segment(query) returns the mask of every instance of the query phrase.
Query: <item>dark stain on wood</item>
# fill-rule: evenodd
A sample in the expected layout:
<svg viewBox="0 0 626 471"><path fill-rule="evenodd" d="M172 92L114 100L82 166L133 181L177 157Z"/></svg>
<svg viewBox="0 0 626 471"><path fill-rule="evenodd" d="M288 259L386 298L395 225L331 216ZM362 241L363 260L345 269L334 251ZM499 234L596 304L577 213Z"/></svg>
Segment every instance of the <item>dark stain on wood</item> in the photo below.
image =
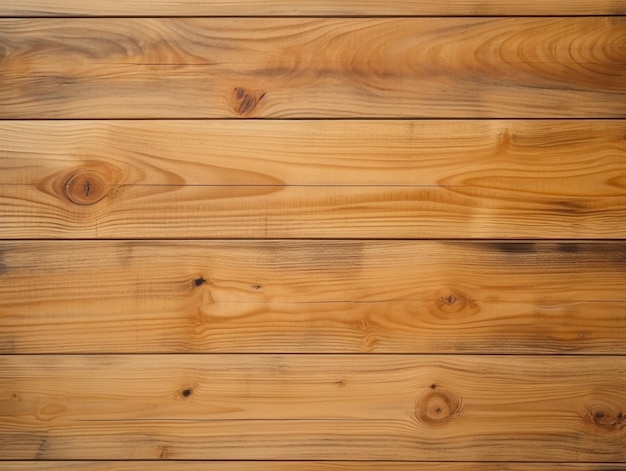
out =
<svg viewBox="0 0 626 471"><path fill-rule="evenodd" d="M575 243L558 243L557 246L557 250L562 253L577 253L581 250L579 244Z"/></svg>
<svg viewBox="0 0 626 471"><path fill-rule="evenodd" d="M36 460L40 460L44 458L48 449L49 446L48 441L46 438L42 438L38 446L34 459Z"/></svg>
<svg viewBox="0 0 626 471"><path fill-rule="evenodd" d="M0 248L0 275L2 275L6 274L9 270L9 269L5 261L5 249Z"/></svg>
<svg viewBox="0 0 626 471"><path fill-rule="evenodd" d="M266 93L258 90L250 90L240 87L236 87L233 91L233 109L240 115L248 115L255 109L261 100L265 97Z"/></svg>
<svg viewBox="0 0 626 471"><path fill-rule="evenodd" d="M534 243L529 243L525 242L521 243L517 242L495 242L497 243L489 244L489 246L495 249L508 255L516 255L533 254L537 252L537 245Z"/></svg>

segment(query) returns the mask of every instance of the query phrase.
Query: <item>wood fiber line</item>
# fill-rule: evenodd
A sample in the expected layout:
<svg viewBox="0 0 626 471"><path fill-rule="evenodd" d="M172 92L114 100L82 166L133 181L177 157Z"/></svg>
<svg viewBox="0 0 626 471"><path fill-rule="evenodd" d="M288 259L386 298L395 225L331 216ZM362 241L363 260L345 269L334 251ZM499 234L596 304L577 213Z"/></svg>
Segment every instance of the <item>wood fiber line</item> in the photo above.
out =
<svg viewBox="0 0 626 471"><path fill-rule="evenodd" d="M49 353L282 352L539 353L626 354L626 243L608 243L356 241L267 241L237 241L99 242L95 241L3 242L0 246L0 353Z"/></svg>
<svg viewBox="0 0 626 471"><path fill-rule="evenodd" d="M359 356L275 355L223 355L77 356L0 356L1 425L0 451L5 459L124 459L131 449L134 459L319 459L320 455L330 459L392 460L475 461L559 461L568 460L617 462L626 460L624 411L626 407L626 357L424 356L380 355Z"/></svg>
<svg viewBox="0 0 626 471"><path fill-rule="evenodd" d="M5 217L0 232L4 238L59 238L250 237L489 238L626 238L626 125L624 121L549 121L243 121L0 121L0 209Z"/></svg>
<svg viewBox="0 0 626 471"><path fill-rule="evenodd" d="M371 15L375 16L422 15L450 16L495 15L626 15L626 3L622 0L448 0L443 2L435 0L390 0L382 2L378 0L300 0L296 2L284 0L163 0L156 2L149 0L135 0L131 2L120 0L86 0L79 2L72 0L21 0L17 2L0 2L0 16L108 16L244 16L248 17L270 15L282 16L321 15Z"/></svg>
<svg viewBox="0 0 626 471"><path fill-rule="evenodd" d="M559 118L626 118L626 17L586 18L512 18L272 19L234 18L208 19L0 19L0 118L219 118L250 117L297 118L380 117Z"/></svg>
<svg viewBox="0 0 626 471"><path fill-rule="evenodd" d="M491 463L487 462L473 463L466 462L450 463L425 462L357 461L353 462L339 461L335 462L329 461L251 461L168 461L113 461L99 462L77 461L48 461L44 462L26 461L2 461L3 471L199 471L624 471L624 464L596 463Z"/></svg>

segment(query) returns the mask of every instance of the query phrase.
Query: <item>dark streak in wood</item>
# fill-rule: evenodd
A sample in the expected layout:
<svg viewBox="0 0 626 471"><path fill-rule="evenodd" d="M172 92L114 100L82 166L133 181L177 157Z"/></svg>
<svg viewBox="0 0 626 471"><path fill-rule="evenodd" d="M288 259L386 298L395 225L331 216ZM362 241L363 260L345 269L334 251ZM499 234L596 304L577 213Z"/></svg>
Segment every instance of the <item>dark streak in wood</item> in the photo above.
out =
<svg viewBox="0 0 626 471"><path fill-rule="evenodd" d="M5 250L1 248L0 249L0 275L2 275L6 274L9 270L9 269L5 261Z"/></svg>
<svg viewBox="0 0 626 471"><path fill-rule="evenodd" d="M48 441L46 438L42 438L40 442L35 455L34 459L36 460L40 460L44 458L48 449Z"/></svg>
<svg viewBox="0 0 626 471"><path fill-rule="evenodd" d="M537 252L537 247L535 243L528 243L506 242L498 242L489 245L501 252L508 254L516 255L521 254L529 254Z"/></svg>

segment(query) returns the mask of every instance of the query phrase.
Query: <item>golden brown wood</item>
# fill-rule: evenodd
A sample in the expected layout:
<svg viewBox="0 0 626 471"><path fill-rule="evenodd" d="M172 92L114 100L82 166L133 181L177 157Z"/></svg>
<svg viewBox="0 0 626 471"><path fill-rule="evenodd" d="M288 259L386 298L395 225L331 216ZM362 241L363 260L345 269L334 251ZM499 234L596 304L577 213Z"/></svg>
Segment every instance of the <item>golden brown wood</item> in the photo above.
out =
<svg viewBox="0 0 626 471"><path fill-rule="evenodd" d="M499 188L535 195L545 193L579 197L587 193L591 197L626 196L626 186L620 179L626 172L626 120L620 120L373 120L255 121L251 120L71 121L0 121L0 184L35 185L45 187L61 186L73 176L91 169L102 171L106 186L146 185L299 185L422 186Z"/></svg>
<svg viewBox="0 0 626 471"><path fill-rule="evenodd" d="M297 461L239 461L170 461L111 461L101 462L67 461L38 462L32 461L12 461L2 462L3 471L198 471L624 471L624 464L598 463L491 463L487 462L471 463L466 462L452 463L422 462L362 461L345 462L319 461L315 462Z"/></svg>
<svg viewBox="0 0 626 471"><path fill-rule="evenodd" d="M626 121L626 2L622 0L297 0L82 0L0 0L0 18L0 33L0 471L288 471L624 471L626 451ZM6 240L37 239L137 239L133 240ZM105 15L109 18L44 18Z"/></svg>
<svg viewBox="0 0 626 471"><path fill-rule="evenodd" d="M124 459L132 452L133 459L321 459L393 459L447 461L548 461L571 460L623 462L626 458L624 420L626 380L626 357L425 356L381 355L358 356L326 355L185 355L79 356L0 356L1 432L0 452L5 459Z"/></svg>
<svg viewBox="0 0 626 471"><path fill-rule="evenodd" d="M626 117L626 61L621 39L626 33L626 17L585 18L513 18L269 19L233 18L211 19L6 19L0 21L0 46L3 53L0 71L0 118L29 118L284 117L517 117Z"/></svg>
<svg viewBox="0 0 626 471"><path fill-rule="evenodd" d="M123 242L53 241L49 242L5 242L0 245L3 272L0 276L0 353L247 352L312 352L585 353L626 353L626 243L555 243L383 241L203 241Z"/></svg>
<svg viewBox="0 0 626 471"><path fill-rule="evenodd" d="M445 2L433 0L389 0L382 2L378 0L299 0L295 2L284 0L164 0L157 2L150 0L134 0L130 2L122 0L85 0L80 2L73 0L20 0L16 2L0 2L0 16L109 16L253 16L275 15L279 16L370 15L378 16L417 15L435 15L440 16L471 15L611 15L626 14L626 3L622 0L447 0Z"/></svg>
<svg viewBox="0 0 626 471"><path fill-rule="evenodd" d="M626 238L626 121L610 121L247 121L33 121L0 123L0 206L6 217L0 231L4 238L233 237L519 237Z"/></svg>

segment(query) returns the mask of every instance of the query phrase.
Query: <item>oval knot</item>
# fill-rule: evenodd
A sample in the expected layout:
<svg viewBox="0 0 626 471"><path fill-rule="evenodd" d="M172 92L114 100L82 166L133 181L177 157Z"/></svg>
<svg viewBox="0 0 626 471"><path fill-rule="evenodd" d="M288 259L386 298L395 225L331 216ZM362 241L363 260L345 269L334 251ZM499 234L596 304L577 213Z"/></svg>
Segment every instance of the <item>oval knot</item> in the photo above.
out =
<svg viewBox="0 0 626 471"><path fill-rule="evenodd" d="M106 196L108 191L106 181L104 177L98 173L92 170L82 170L73 174L67 181L65 185L65 193L68 199L75 204L82 205L90 205L96 203L101 200Z"/></svg>
<svg viewBox="0 0 626 471"><path fill-rule="evenodd" d="M438 388L432 390L417 400L415 409L416 417L424 422L431 423L438 423L446 421L454 417L459 414L462 408L462 398L457 394L451 391Z"/></svg>

